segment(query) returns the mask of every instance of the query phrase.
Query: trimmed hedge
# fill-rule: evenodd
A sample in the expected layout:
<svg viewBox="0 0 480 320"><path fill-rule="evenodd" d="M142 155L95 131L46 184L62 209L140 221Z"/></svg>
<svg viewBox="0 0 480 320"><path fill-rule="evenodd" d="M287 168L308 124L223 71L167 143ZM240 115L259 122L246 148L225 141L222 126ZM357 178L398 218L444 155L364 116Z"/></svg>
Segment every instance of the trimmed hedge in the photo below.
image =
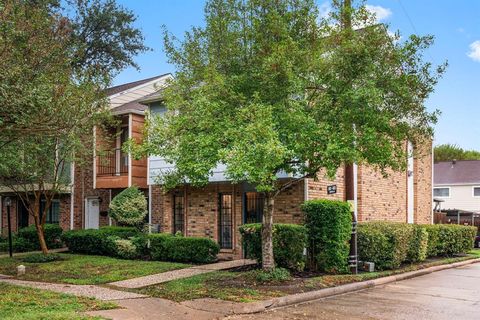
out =
<svg viewBox="0 0 480 320"><path fill-rule="evenodd" d="M429 257L438 256L451 256L455 254L467 253L469 251L473 249L474 240L477 233L477 227L457 225L437 224L439 225L426 225L424 226L429 235L429 242L427 254Z"/></svg>
<svg viewBox="0 0 480 320"><path fill-rule="evenodd" d="M169 234L153 234L149 236L150 244L150 255L153 260L181 262L200 263L208 263L215 262L220 249L219 245L211 239L205 238L176 236Z"/></svg>
<svg viewBox="0 0 480 320"><path fill-rule="evenodd" d="M17 234L13 234L12 239L12 246L14 252L22 252L35 251L40 250L40 246L36 229L34 224L30 226L20 229ZM62 239L61 241L62 230L60 226L53 224L44 224L44 235L47 246L50 249L59 248L63 246ZM8 240L3 238L0 241L0 252L5 252L9 250L8 245Z"/></svg>
<svg viewBox="0 0 480 320"><path fill-rule="evenodd" d="M137 236L139 235L139 231L132 227L116 227L104 227L97 230L96 229L76 230L67 231L63 233L62 238L69 250L75 253L81 253L95 255L116 255L116 247L114 241L118 239L126 239Z"/></svg>
<svg viewBox="0 0 480 320"><path fill-rule="evenodd" d="M302 206L302 210L305 214L305 223L308 239L308 252L312 263L312 267L321 271L331 273L343 273L348 272L348 259L349 255L352 226L352 216L348 202L321 199L323 200L313 200L305 202Z"/></svg>
<svg viewBox="0 0 480 320"><path fill-rule="evenodd" d="M472 227L456 225L415 225L403 223L373 222L361 223L358 228L358 249L359 259L362 261L374 262L377 269L380 270L398 268L403 262L419 262L424 261L427 257L446 256L467 253L473 248L474 239L477 231L477 227Z"/></svg>
<svg viewBox="0 0 480 320"><path fill-rule="evenodd" d="M44 236L48 249L58 248L62 247L61 237L63 230L59 225L55 224L44 224ZM17 234L17 238L22 238L32 245L33 250L39 250L40 248L37 232L35 225L30 225L30 226L20 229Z"/></svg>
<svg viewBox="0 0 480 320"><path fill-rule="evenodd" d="M375 268L379 270L392 269L398 268L402 262L406 261L414 231L414 225L402 223L372 222L358 224L358 256L361 261L375 262Z"/></svg>
<svg viewBox="0 0 480 320"><path fill-rule="evenodd" d="M292 224L273 224L273 246L274 258L277 266L293 270L302 271L305 266L305 257L304 252L307 243L306 230L304 226ZM240 226L239 232L241 233L246 257L262 261L261 232L262 226L259 222L255 224L247 224Z"/></svg>
<svg viewBox="0 0 480 320"><path fill-rule="evenodd" d="M429 235L427 231L424 226L420 225L413 225L413 230L409 244L409 247L407 255L407 261L412 263L419 262L426 260L427 256L429 239Z"/></svg>

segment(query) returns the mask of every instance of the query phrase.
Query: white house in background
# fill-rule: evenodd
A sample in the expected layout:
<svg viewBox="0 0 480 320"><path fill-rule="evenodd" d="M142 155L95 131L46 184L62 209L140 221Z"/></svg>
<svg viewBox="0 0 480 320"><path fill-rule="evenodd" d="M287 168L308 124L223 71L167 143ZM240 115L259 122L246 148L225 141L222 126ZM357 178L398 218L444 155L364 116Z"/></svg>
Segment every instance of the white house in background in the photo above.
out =
<svg viewBox="0 0 480 320"><path fill-rule="evenodd" d="M433 191L434 199L442 200L441 205L441 210L461 210L473 212L480 212L480 160L467 160L457 161L452 161L434 163L434 186Z"/></svg>

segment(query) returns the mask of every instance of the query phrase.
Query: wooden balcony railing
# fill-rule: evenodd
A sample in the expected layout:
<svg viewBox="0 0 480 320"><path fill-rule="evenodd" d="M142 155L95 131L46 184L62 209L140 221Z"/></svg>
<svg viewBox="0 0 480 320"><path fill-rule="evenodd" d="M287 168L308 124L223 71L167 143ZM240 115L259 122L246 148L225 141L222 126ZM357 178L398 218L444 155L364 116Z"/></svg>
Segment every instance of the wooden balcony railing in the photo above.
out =
<svg viewBox="0 0 480 320"><path fill-rule="evenodd" d="M115 149L105 153L101 155L97 155L97 176L115 176L124 175L128 174L128 154L124 153L121 149Z"/></svg>

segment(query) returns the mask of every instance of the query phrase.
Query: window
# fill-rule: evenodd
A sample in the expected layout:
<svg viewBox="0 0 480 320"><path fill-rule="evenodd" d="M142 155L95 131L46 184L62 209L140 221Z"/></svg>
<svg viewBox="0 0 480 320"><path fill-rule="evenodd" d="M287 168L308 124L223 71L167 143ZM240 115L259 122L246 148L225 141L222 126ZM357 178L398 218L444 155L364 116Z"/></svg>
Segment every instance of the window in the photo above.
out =
<svg viewBox="0 0 480 320"><path fill-rule="evenodd" d="M60 204L59 200L52 200L50 207L46 213L47 214L46 219L46 223L49 224L59 224L60 216ZM46 204L46 203L45 199L42 199L40 206L40 218L42 218L44 209Z"/></svg>
<svg viewBox="0 0 480 320"><path fill-rule="evenodd" d="M473 196L476 197L480 197L480 187L473 187Z"/></svg>
<svg viewBox="0 0 480 320"><path fill-rule="evenodd" d="M174 234L178 232L184 234L184 223L185 219L184 212L184 198L183 194L173 195L173 232Z"/></svg>
<svg viewBox="0 0 480 320"><path fill-rule="evenodd" d="M263 218L264 198L263 194L255 192L246 192L245 195L244 223L261 223Z"/></svg>
<svg viewBox="0 0 480 320"><path fill-rule="evenodd" d="M450 197L450 189L449 187L446 187L442 188L434 188L434 197Z"/></svg>
<svg viewBox="0 0 480 320"><path fill-rule="evenodd" d="M219 228L219 244L222 249L232 249L233 245L232 244L232 230L233 226L232 207L232 194L220 194L219 199L219 216L218 220Z"/></svg>

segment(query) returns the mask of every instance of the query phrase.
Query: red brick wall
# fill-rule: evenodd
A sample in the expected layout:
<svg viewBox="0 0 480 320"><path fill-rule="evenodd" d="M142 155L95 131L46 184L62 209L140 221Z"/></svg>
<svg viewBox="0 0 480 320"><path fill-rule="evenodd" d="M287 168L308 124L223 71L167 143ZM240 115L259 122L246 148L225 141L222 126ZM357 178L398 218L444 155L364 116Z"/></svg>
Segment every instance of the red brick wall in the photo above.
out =
<svg viewBox="0 0 480 320"><path fill-rule="evenodd" d="M161 225L162 232L171 233L173 230L173 194L176 192L184 192L186 205L185 208L185 214L186 236L203 237L207 237L218 241L218 209L219 193L231 193L233 196L233 218L234 232L233 236L234 250L224 250L232 253L237 257L241 256L241 242L238 228L243 222L243 215L242 206L244 190L241 185L235 185L228 183L212 183L203 188L184 187L164 194L160 186L152 186L152 223ZM275 204L274 222L279 223L301 223L302 217L300 206L304 199L304 190L303 181L292 186L276 197Z"/></svg>
<svg viewBox="0 0 480 320"><path fill-rule="evenodd" d="M321 199L342 200L342 201L346 199L345 188L345 180L344 182L345 175L345 171L343 167L342 167L337 170L335 178L331 180L326 177L324 172L319 173L316 181L313 179L307 179L308 183L308 200ZM337 188L337 193L329 195L327 193L327 186L336 184Z"/></svg>
<svg viewBox="0 0 480 320"><path fill-rule="evenodd" d="M432 141L428 141L420 142L416 147L418 153L414 155L414 180L415 178L414 187L414 205L415 209L414 218L414 222L420 224L431 224L432 222L432 177L433 172L432 169Z"/></svg>
<svg viewBox="0 0 480 320"><path fill-rule="evenodd" d="M407 222L407 175L406 171L396 172L389 170L386 178L381 173L368 166L358 166L358 217L359 221L368 221L377 220L399 222Z"/></svg>

